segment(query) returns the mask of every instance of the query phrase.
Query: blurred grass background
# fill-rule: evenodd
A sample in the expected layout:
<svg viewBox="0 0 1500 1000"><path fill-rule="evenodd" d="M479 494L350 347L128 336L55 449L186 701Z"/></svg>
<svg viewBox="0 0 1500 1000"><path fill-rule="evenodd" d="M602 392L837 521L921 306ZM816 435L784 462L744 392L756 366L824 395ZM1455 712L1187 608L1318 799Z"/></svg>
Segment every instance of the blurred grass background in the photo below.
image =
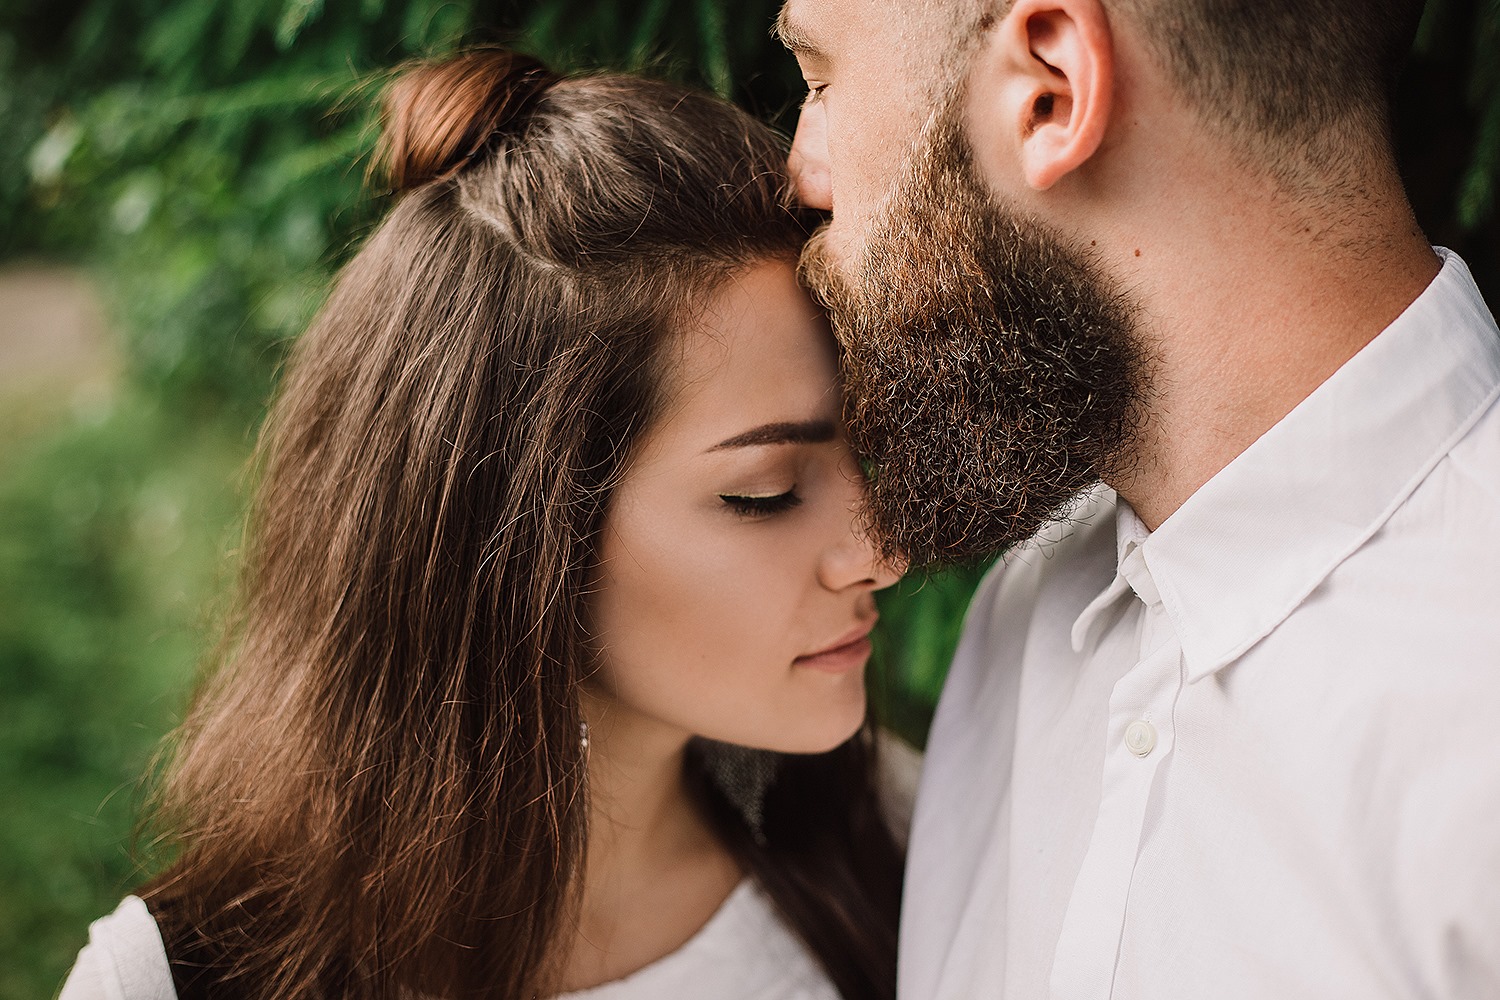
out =
<svg viewBox="0 0 1500 1000"><path fill-rule="evenodd" d="M129 851L139 783L159 738L179 716L233 565L244 463L280 358L317 304L326 281L382 209L361 184L370 131L369 75L405 58L442 52L465 41L509 41L565 67L604 65L648 71L708 85L789 129L802 90L794 62L767 35L777 0L512 0L487 4L458 0L61 0L0 6L0 310L6 277L88 275L69 295L98 298L105 340L38 375L26 353L0 344L0 1000L51 995L94 919L139 878ZM1500 148L1500 4L1494 0L1431 0L1399 108L1398 145L1419 214L1430 237L1466 255L1492 303L1500 301L1500 231L1495 222ZM975 573L905 583L885 596L881 652L889 718L914 738L924 733ZM40 320L18 334L49 348L55 333Z"/></svg>

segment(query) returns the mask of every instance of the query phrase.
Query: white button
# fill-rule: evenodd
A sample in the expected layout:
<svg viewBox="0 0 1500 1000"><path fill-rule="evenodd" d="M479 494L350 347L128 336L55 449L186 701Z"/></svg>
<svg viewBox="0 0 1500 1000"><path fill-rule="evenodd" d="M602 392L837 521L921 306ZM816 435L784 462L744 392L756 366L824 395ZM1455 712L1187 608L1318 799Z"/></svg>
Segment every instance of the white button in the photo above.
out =
<svg viewBox="0 0 1500 1000"><path fill-rule="evenodd" d="M1125 731L1124 741L1127 749L1137 756L1144 758L1152 752L1157 742L1157 735L1155 729L1150 723L1143 720L1138 720L1130 724Z"/></svg>

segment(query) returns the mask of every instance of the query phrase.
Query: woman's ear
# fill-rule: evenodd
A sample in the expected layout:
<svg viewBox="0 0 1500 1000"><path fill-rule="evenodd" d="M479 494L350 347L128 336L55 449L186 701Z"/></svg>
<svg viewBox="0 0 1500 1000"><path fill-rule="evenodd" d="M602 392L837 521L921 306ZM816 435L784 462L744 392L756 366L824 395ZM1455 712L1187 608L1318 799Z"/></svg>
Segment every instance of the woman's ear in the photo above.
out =
<svg viewBox="0 0 1500 1000"><path fill-rule="evenodd" d="M1018 168L1027 187L1044 191L1086 162L1100 147L1109 123L1115 88L1113 45L1108 19L1100 0L1017 0L1003 18L987 28L968 80L969 125L978 161L1007 172Z"/></svg>

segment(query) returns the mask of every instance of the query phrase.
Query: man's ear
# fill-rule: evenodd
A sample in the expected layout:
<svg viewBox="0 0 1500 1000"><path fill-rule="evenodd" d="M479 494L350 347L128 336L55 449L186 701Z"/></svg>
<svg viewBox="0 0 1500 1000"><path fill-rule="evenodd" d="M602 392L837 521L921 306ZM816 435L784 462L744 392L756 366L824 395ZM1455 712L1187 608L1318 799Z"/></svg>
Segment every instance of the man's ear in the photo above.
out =
<svg viewBox="0 0 1500 1000"><path fill-rule="evenodd" d="M1100 147L1109 123L1115 88L1113 43L1107 16L1099 0L1017 0L999 22L989 26L974 61L969 81L968 107L972 139L981 164L1009 157L1021 170L1026 185L1044 191L1086 162Z"/></svg>

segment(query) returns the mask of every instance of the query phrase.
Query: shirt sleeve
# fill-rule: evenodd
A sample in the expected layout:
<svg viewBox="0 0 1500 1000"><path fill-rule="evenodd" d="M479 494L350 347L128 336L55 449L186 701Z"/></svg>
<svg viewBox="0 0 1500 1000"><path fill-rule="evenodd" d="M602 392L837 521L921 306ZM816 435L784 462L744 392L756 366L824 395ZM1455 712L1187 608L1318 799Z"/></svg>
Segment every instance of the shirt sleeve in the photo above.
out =
<svg viewBox="0 0 1500 1000"><path fill-rule="evenodd" d="M89 941L81 951L60 993L59 1000L177 1000L168 961L157 925L142 900L130 895L111 914L93 922L89 929Z"/></svg>

